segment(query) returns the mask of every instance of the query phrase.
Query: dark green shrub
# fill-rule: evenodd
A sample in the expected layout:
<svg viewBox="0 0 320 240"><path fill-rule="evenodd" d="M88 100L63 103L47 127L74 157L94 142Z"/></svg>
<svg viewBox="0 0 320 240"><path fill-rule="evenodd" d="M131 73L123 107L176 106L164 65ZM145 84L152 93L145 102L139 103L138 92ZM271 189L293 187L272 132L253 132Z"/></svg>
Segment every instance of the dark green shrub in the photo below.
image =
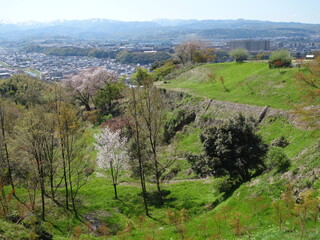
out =
<svg viewBox="0 0 320 240"><path fill-rule="evenodd" d="M254 121L251 117L248 119L241 114L226 123L217 127L212 127L205 130L203 134L200 135L200 139L203 145L204 155L203 157L193 158L188 159L192 163L192 167L198 175L210 175L218 177L229 175L232 179L241 182L247 181L253 176L261 172L264 166L263 158L267 151L267 147L259 136L255 134Z"/></svg>
<svg viewBox="0 0 320 240"><path fill-rule="evenodd" d="M290 166L290 160L285 154L282 148L280 147L272 147L269 151L267 155L267 159L266 164L268 169L271 170L271 169L275 169L279 172L283 172L287 170Z"/></svg>
<svg viewBox="0 0 320 240"><path fill-rule="evenodd" d="M205 177L213 175L212 174L212 172L206 160L205 156L200 154L201 155L193 154L188 154L186 157L188 162L192 163L191 164L191 168L197 176L201 177Z"/></svg>

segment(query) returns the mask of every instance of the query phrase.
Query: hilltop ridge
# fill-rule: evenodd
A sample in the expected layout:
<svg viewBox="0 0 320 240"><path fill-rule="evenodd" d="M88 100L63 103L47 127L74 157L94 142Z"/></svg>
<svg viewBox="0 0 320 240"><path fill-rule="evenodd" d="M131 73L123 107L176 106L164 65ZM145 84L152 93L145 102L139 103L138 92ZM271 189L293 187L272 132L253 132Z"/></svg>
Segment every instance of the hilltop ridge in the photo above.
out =
<svg viewBox="0 0 320 240"><path fill-rule="evenodd" d="M87 19L83 20L59 20L47 22L27 22L11 23L7 21L0 22L0 32L3 39L16 39L35 38L39 36L44 36L49 37L62 35L68 37L83 39L90 39L95 38L99 39L107 37L110 39L118 40L131 39L136 40L149 39L149 41L160 40L164 41L173 38L177 40L187 38L191 34L199 38L203 38L212 37L212 30L215 34L215 38L220 39L246 38L273 37L297 36L301 37L313 35L320 33L320 24L311 24L291 22L277 22L239 19L237 20L189 20L179 19L175 20L169 19L158 19L151 21L137 21L127 22L115 20L103 19Z"/></svg>

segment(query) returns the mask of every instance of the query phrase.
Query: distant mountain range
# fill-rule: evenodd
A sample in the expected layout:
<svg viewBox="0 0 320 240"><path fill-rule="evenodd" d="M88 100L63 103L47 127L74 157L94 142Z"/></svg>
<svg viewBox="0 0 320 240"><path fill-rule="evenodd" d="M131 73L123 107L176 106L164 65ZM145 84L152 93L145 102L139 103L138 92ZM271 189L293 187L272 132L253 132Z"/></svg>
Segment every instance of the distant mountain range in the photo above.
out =
<svg viewBox="0 0 320 240"><path fill-rule="evenodd" d="M153 21L147 21L141 22L137 21L129 22L101 19L90 19L86 20L65 20L42 23L38 22L10 23L0 22L0 39L5 40L18 40L30 38L48 37L61 36L79 39L135 40L166 41L178 41L191 38L214 39L256 38L287 37L305 37L320 34L320 24L308 24L292 22L276 22L240 19L236 20L183 20L157 19Z"/></svg>

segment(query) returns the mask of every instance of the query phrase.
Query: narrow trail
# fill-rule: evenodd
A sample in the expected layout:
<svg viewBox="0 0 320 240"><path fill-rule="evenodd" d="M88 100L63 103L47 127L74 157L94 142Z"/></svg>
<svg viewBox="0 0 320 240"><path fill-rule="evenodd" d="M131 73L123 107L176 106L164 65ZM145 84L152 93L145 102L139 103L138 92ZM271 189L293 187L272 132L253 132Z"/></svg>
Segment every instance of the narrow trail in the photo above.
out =
<svg viewBox="0 0 320 240"><path fill-rule="evenodd" d="M169 185L171 184L187 182L197 182L210 183L214 181L214 179L206 178L198 178L196 179L180 179L165 181L161 182L161 184ZM133 182L123 181L119 183L119 185L130 186L135 186L140 187L140 183L137 182ZM151 185L156 185L155 183L151 183L149 182L146 184Z"/></svg>
<svg viewBox="0 0 320 240"><path fill-rule="evenodd" d="M208 178L196 178L192 179L179 179L164 181L160 182L163 184L170 184L186 182L199 182L210 183L214 181L214 179ZM140 183L138 182L121 181L118 185L133 186L135 186L140 187ZM97 172L96 175L97 177L102 178L107 178L107 176L105 174ZM155 185L155 183L150 183L150 182L147 184L151 185Z"/></svg>

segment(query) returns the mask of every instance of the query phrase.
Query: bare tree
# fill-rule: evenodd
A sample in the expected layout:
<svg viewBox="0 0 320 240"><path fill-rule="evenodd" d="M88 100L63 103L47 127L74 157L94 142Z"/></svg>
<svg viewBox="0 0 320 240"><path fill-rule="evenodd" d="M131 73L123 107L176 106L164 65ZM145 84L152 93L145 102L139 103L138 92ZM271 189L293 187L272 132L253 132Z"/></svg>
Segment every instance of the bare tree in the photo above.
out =
<svg viewBox="0 0 320 240"><path fill-rule="evenodd" d="M164 112L164 102L160 90L153 85L152 79L147 76L140 82L144 83L142 87L139 87L130 89L129 101L128 112L131 113L131 119L133 119L134 130L136 134L139 133L140 140L142 139L146 139L146 145L151 153L151 157L149 161L153 167L154 174L157 187L157 191L161 205L163 202L161 191L160 180L162 174L168 166L172 165L172 161L165 162L161 163L158 158L158 150L161 138L161 132L163 128ZM138 146L141 147L141 142Z"/></svg>
<svg viewBox="0 0 320 240"><path fill-rule="evenodd" d="M33 172L38 184L40 190L41 198L41 207L42 205L41 216L42 220L45 220L45 185L47 173L46 169L47 165L45 155L45 146L46 142L50 140L52 133L51 129L47 127L53 119L45 113L41 107L35 107L37 108L30 109L20 118L15 128L15 134L14 138L17 151L20 153L20 156L24 156L30 163L25 163L31 166L29 169ZM33 175L29 173L31 177Z"/></svg>
<svg viewBox="0 0 320 240"><path fill-rule="evenodd" d="M83 133L77 113L73 106L63 102L59 102L57 110L57 127L56 132L59 143L59 146L61 155L62 165L63 179L65 187L65 205L68 210L69 208L69 200L71 200L72 208L77 218L78 216L75 200L79 190L85 183L87 179L85 175L84 171L87 166L87 162L81 159L83 151L85 148L85 144L80 144L78 141L81 137Z"/></svg>
<svg viewBox="0 0 320 240"><path fill-rule="evenodd" d="M160 178L166 166L164 166L159 162L158 157L158 148L160 141L161 131L163 127L164 114L164 110L163 101L159 89L151 85L140 89L141 93L141 97L139 103L139 108L140 122L139 126L146 137L148 141L152 154L152 161L154 168L155 178L160 201L162 205L162 201L163 203L161 192L160 182Z"/></svg>
<svg viewBox="0 0 320 240"><path fill-rule="evenodd" d="M0 103L0 138L1 139L0 144L0 156L2 161L1 162L1 166L8 169L8 177L13 191L15 191L15 188L13 180L12 171L12 165L9 153L8 142L8 136L11 131L12 131L13 123L15 120L15 116L14 111L10 111L9 109L11 105L11 110L13 109L13 106L7 102L5 102L1 100Z"/></svg>
<svg viewBox="0 0 320 240"><path fill-rule="evenodd" d="M5 181L10 183L12 189L10 195L14 196L16 200L26 207L27 209L31 210L33 209L36 189L35 178L29 178L25 179L26 174L21 174L21 170L23 169L18 167L24 163L20 160L24 158L19 158L15 152L15 145L12 140L12 138L15 134L14 133L16 123L23 111L22 109L18 107L10 101L0 100L0 167L3 173L0 173L0 177L2 176ZM19 197L16 193L15 182L20 179L23 178L25 183L27 183L28 187L29 198L31 203L31 207L22 200ZM31 166L25 164L24 167L24 172L27 172L27 168ZM33 190L29 190L31 186ZM8 174L4 174L5 171ZM19 161L16 160L19 159Z"/></svg>
<svg viewBox="0 0 320 240"><path fill-rule="evenodd" d="M128 88L126 94L128 101L128 107L126 108L127 112L126 113L130 122L133 133L133 138L134 152L134 156L138 162L138 167L141 186L143 202L144 203L145 213L148 216L150 216L148 207L147 198L146 180L145 179L144 164L145 160L143 152L143 144L144 140L142 131L140 125L139 103L139 99L140 91L136 88Z"/></svg>
<svg viewBox="0 0 320 240"><path fill-rule="evenodd" d="M214 50L213 48L208 48L207 46L208 44L202 41L198 40L190 40L192 41L187 41L182 43L174 47L175 56L179 62L180 62L184 65L187 64L200 63L214 60L215 59Z"/></svg>

